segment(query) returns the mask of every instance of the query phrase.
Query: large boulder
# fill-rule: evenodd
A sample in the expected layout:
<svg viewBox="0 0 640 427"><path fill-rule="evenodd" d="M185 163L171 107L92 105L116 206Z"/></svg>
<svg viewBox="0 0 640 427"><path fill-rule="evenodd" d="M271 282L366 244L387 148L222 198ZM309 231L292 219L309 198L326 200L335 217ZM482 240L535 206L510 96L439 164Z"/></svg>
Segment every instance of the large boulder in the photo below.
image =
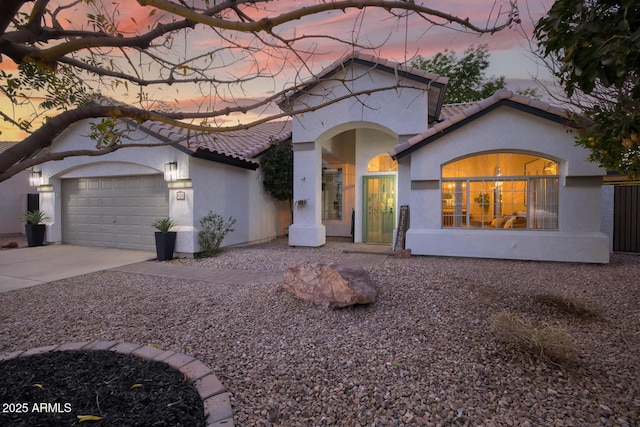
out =
<svg viewBox="0 0 640 427"><path fill-rule="evenodd" d="M378 293L372 284L368 274L363 268L337 264L301 263L289 268L284 272L283 289L305 300L330 308L340 308L357 304L369 304L375 302Z"/></svg>

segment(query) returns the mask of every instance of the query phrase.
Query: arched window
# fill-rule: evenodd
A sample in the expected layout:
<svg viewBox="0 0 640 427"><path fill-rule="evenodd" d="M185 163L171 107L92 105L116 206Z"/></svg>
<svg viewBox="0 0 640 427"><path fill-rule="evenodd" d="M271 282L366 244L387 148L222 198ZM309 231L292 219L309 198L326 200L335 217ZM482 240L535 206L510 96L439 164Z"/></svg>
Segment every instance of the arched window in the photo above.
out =
<svg viewBox="0 0 640 427"><path fill-rule="evenodd" d="M442 201L442 227L501 229L558 229L558 163L550 159L529 154L500 152L471 156L443 165L441 179Z"/></svg>
<svg viewBox="0 0 640 427"><path fill-rule="evenodd" d="M368 172L383 172L398 171L398 165L397 161L392 159L390 155L385 153L377 156L370 160L368 164Z"/></svg>

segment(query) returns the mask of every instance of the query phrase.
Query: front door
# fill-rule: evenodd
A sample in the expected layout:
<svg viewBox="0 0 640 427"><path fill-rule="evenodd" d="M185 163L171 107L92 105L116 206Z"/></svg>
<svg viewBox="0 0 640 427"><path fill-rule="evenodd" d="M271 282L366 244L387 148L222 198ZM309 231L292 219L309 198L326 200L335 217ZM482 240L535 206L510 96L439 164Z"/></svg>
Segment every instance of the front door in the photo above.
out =
<svg viewBox="0 0 640 427"><path fill-rule="evenodd" d="M395 175L378 175L374 176L365 176L363 186L364 201L363 212L363 241L368 243L385 244L392 244L393 236L393 231L395 227L395 196L396 192L395 183Z"/></svg>

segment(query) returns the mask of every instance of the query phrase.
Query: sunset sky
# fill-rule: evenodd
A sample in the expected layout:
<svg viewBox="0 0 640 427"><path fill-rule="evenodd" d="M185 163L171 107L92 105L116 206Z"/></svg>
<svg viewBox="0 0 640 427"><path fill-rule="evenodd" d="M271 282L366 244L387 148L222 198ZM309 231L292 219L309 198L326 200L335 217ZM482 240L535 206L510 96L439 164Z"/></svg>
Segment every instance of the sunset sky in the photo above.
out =
<svg viewBox="0 0 640 427"><path fill-rule="evenodd" d="M446 49L461 54L472 45L488 44L491 55L491 66L488 72L490 76L504 75L509 79L528 79L545 75L544 69L536 65L529 50L528 41L524 34L531 35L534 23L548 11L551 2L547 0L517 0L522 24L519 28L506 29L496 34L480 36L437 26L429 26L424 20L412 19L407 21L391 19L385 12L372 10L324 13L310 19L295 22L284 30L288 34L327 34L341 38L381 46L370 53L403 63L417 55L428 57ZM305 76L299 75L300 65L291 59L287 62L261 51L257 55L259 66L275 71L282 71L278 78L246 85L237 93L232 95L236 98L260 99L282 89L295 80ZM491 25L498 18L498 11L509 10L509 1L475 0L451 0L431 1L423 0L422 4L469 20L479 26ZM211 101L215 96L214 89L181 86L177 87L157 87L150 90L152 97L162 98L187 109L194 109L203 105L208 108L219 108L223 105L219 100ZM109 8L118 5L116 17L119 31L127 35L145 32L153 19L157 19L161 12L150 17L151 8L139 6L137 2L130 0L116 2L104 0L101 4ZM207 52L218 42L206 29L199 27L183 39L176 37L172 50L177 57L188 52ZM315 48L317 54L306 64L314 74L348 52L348 47L324 38ZM65 11L60 22L77 28L79 22L86 22L87 11L78 6ZM264 6L271 9L271 16L286 10L314 1L279 0ZM217 70L223 78L250 70L244 63L241 70L237 65ZM15 140L24 137L18 133L13 132L2 122L0 140ZM112 96L125 102L135 100L135 93L126 93L122 85L120 93L108 92ZM16 66L7 58L3 58L0 69L12 71ZM12 116L12 106L2 104L3 112ZM70 2L63 0L57 0L62 5ZM25 6L31 8L34 4L30 2Z"/></svg>

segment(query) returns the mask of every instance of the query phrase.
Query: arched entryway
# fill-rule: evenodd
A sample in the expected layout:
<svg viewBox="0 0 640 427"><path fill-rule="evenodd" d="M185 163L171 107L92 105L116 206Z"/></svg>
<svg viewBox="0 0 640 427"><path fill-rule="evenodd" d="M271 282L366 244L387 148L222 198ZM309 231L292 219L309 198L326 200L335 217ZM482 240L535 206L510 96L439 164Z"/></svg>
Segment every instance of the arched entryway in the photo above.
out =
<svg viewBox="0 0 640 427"><path fill-rule="evenodd" d="M349 127L342 126L321 136L318 141L322 148L322 158L321 207L322 223L329 237L352 237L355 242L361 242L391 245L396 221L396 201L397 164L386 152L397 144L397 136L391 131L379 125L371 123L351 123Z"/></svg>

